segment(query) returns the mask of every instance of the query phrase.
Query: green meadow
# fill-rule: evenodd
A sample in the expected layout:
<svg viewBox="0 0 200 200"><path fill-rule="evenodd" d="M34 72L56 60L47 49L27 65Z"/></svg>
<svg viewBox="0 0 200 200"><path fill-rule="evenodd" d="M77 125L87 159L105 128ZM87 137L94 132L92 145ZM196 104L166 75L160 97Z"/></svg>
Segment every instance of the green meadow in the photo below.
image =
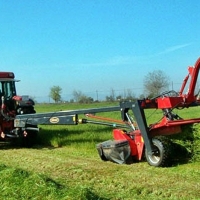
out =
<svg viewBox="0 0 200 200"><path fill-rule="evenodd" d="M178 138L172 138L186 147L192 156L188 159L178 160L171 167L163 168L152 167L146 161L136 162L128 165L124 164L121 165L110 162L106 162L101 160L96 149L96 144L107 140L112 139L112 127L90 124L81 124L77 125L39 125L40 130L36 144L31 148L21 148L5 144L1 144L0 169L0 195L1 199L12 200L20 199L41 200L78 200L110 200L156 199L177 200L200 199L200 172L199 168L200 164L200 125L196 124L188 127L184 127L182 135ZM62 111L67 110L91 108L95 108L119 105L108 103L77 104L40 104L36 105L36 109L37 113ZM174 110L174 112L184 118L189 118L200 117L200 107L178 110ZM162 115L160 110L151 109L145 111L148 124L154 123L159 121ZM96 115L117 119L120 119L120 112L114 112L110 113L101 113Z"/></svg>

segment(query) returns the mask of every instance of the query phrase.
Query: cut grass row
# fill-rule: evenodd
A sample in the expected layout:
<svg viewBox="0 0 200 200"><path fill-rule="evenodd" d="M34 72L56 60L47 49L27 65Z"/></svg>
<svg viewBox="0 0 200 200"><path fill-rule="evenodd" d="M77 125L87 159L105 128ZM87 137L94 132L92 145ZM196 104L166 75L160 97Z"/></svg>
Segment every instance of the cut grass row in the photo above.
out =
<svg viewBox="0 0 200 200"><path fill-rule="evenodd" d="M96 144L105 140L112 139L112 128L89 124L84 125L72 126L40 126L40 131L38 145L31 149L25 149L2 146L0 161L0 175L1 187L0 191L2 199L95 199L166 199L198 199L200 195L199 189L200 185L198 181L200 177L199 166L199 161L188 162L184 163L177 163L173 166L169 168L157 168L149 166L146 162L141 162L128 165L119 165L114 163L101 161L96 150ZM65 104L59 105L54 104L50 105L36 105L37 112L49 112L61 110L67 110L94 107L104 107L107 105L101 104L87 105ZM160 119L160 115L159 111L149 110L147 114L148 123L153 123ZM187 110L177 111L179 115L181 111L187 118L198 117L199 108L192 108ZM120 118L120 113L102 113L102 115L114 118ZM198 126L196 126L196 132L198 132Z"/></svg>

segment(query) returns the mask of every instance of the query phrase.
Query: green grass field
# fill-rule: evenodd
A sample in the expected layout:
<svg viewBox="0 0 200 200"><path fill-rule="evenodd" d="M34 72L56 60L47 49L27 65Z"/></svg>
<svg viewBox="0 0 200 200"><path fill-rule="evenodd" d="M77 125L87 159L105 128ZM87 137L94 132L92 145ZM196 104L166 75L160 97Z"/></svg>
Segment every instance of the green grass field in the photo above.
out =
<svg viewBox="0 0 200 200"><path fill-rule="evenodd" d="M196 140L194 143L195 159L175 163L173 166L166 168L158 168L150 166L144 161L135 163L128 165L121 165L110 162L105 162L100 159L96 148L96 144L112 138L112 128L108 127L90 124L73 126L40 125L40 133L38 137L38 143L32 148L19 148L2 144L1 148L0 167L0 181L1 185L0 192L1 199L13 199L55 200L59 199L64 200L75 200L79 199L84 200L88 199L95 200L99 199L106 200L111 199L115 200L128 199L164 199L168 200L189 199L200 199L200 181L199 158L200 152L198 148L200 142L199 125L194 125L192 128L184 130L184 135L195 135ZM112 106L115 104L97 103L92 105L70 104L35 105L37 113L64 110ZM200 117L200 108L189 108L191 109L177 110L176 113L186 118ZM161 116L160 110L148 110L146 113L148 123L152 123L157 122ZM112 113L106 113L98 114L116 119L120 119L120 113L114 112ZM189 149L191 144L185 143Z"/></svg>

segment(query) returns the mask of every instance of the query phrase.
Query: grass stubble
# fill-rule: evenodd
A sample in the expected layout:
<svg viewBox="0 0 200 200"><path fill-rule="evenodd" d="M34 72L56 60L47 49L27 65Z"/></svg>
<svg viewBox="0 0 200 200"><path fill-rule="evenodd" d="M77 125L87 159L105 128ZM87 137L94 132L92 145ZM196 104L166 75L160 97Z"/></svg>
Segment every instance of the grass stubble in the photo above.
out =
<svg viewBox="0 0 200 200"><path fill-rule="evenodd" d="M164 199L168 200L183 199L200 199L200 191L199 148L199 125L194 125L192 128L193 133L191 133L195 139L192 145L188 143L186 136L184 143L193 150L194 158L186 162L176 163L172 166L167 168L158 168L150 166L144 161L135 163L128 165L120 165L110 162L105 162L100 159L96 149L96 144L105 140L112 139L112 128L97 125L85 124L87 125L69 126L54 126L42 125L38 139L38 144L29 149L25 148L20 148L7 145L2 146L0 161L0 185L1 183L0 195L2 199L84 199ZM37 112L53 111L51 109L61 110L59 105L51 107L51 106L37 106ZM154 122L159 118L159 114L151 115L150 111L146 114L152 117L147 121ZM198 109L192 109L190 113L188 109L184 114L192 118L194 114L194 110L198 114ZM106 113L105 116L111 117L116 117L116 113ZM195 145L195 149L190 146ZM101 104L96 106L101 107Z"/></svg>

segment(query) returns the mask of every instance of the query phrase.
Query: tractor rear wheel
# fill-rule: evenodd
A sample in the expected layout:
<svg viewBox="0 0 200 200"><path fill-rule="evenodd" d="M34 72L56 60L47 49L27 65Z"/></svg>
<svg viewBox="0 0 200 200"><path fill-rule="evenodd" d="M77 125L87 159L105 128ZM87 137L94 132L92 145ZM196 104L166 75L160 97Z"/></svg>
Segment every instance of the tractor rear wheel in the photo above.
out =
<svg viewBox="0 0 200 200"><path fill-rule="evenodd" d="M149 165L157 167L164 167L169 166L171 158L171 141L167 138L163 136L159 136L154 138L153 137L152 141L155 150L152 155L148 154L147 150L145 150L145 155L146 159L149 164Z"/></svg>

